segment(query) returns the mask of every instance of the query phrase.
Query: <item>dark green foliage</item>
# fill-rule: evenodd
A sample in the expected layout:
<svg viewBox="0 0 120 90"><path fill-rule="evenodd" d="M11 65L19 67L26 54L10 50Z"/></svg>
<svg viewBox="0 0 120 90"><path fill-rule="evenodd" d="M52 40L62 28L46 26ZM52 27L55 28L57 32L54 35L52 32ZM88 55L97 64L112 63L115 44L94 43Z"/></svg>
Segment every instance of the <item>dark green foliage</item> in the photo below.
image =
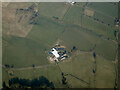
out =
<svg viewBox="0 0 120 90"><path fill-rule="evenodd" d="M96 57L96 53L94 51L93 56L95 59Z"/></svg>
<svg viewBox="0 0 120 90"><path fill-rule="evenodd" d="M3 88L7 88L6 84L7 83L3 82Z"/></svg>
<svg viewBox="0 0 120 90"><path fill-rule="evenodd" d="M73 50L77 49L76 48L76 46L73 46Z"/></svg>
<svg viewBox="0 0 120 90"><path fill-rule="evenodd" d="M64 76L62 79L62 84L64 85L68 84L66 82L66 78Z"/></svg>
<svg viewBox="0 0 120 90"><path fill-rule="evenodd" d="M71 49L71 53L72 51L77 49L76 46L72 46L74 47Z"/></svg>
<svg viewBox="0 0 120 90"><path fill-rule="evenodd" d="M94 75L96 72L96 70L94 68L93 71Z"/></svg>
<svg viewBox="0 0 120 90"><path fill-rule="evenodd" d="M15 67L13 66L15 65L11 65L11 68Z"/></svg>
<svg viewBox="0 0 120 90"><path fill-rule="evenodd" d="M62 77L62 84L65 85L67 84L66 79L63 72L61 73Z"/></svg>
<svg viewBox="0 0 120 90"><path fill-rule="evenodd" d="M32 63L32 67L35 67L34 63L33 65Z"/></svg>
<svg viewBox="0 0 120 90"><path fill-rule="evenodd" d="M117 32L117 30L114 31L114 35L116 38Z"/></svg>
<svg viewBox="0 0 120 90"><path fill-rule="evenodd" d="M13 79L9 80L9 86L10 88L16 86L14 85L18 85L20 87L25 87L38 88L54 88L54 84L51 82L49 82L49 80L43 76L39 77L38 79L36 78L32 80L26 79L22 79L17 77L15 78L11 78ZM4 81L3 84L4 87L2 88L6 87L6 85ZM18 87L17 86L17 88L18 88Z"/></svg>
<svg viewBox="0 0 120 90"><path fill-rule="evenodd" d="M11 67L7 64L5 64L5 67L7 68Z"/></svg>

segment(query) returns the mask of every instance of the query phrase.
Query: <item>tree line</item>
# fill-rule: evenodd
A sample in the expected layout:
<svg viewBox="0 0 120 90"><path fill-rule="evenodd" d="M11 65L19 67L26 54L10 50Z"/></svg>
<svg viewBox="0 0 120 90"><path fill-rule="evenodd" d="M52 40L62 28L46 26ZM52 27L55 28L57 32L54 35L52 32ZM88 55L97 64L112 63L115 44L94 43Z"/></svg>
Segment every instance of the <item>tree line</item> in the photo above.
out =
<svg viewBox="0 0 120 90"><path fill-rule="evenodd" d="M54 86L53 82L51 82L46 78L43 76L41 76L41 77L30 80L28 79L24 79L16 77L9 80L8 83L9 86L8 87L4 81L3 83L3 89L10 88L29 88L27 87L32 88L54 88Z"/></svg>

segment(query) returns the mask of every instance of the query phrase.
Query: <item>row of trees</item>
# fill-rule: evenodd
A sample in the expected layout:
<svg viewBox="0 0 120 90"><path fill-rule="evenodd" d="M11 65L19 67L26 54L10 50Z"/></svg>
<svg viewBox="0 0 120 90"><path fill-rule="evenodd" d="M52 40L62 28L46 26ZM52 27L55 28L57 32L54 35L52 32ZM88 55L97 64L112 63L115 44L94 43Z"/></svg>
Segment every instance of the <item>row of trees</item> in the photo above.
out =
<svg viewBox="0 0 120 90"><path fill-rule="evenodd" d="M54 88L54 84L51 82L49 82L49 80L43 76L39 77L38 79L36 78L32 80L26 79L22 79L15 77L17 78L14 78L10 79L8 83L9 85L8 87L4 81L3 84L3 89L6 88L28 88L26 87L35 88Z"/></svg>
<svg viewBox="0 0 120 90"><path fill-rule="evenodd" d="M15 66L13 65L5 64L4 66L7 68L13 68Z"/></svg>

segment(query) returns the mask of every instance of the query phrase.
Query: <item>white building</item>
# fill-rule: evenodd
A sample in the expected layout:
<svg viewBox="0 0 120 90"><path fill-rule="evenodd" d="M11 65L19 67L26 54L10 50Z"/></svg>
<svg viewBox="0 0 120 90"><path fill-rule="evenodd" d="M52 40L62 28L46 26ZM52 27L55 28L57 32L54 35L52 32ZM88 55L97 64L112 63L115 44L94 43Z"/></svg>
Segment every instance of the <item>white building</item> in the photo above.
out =
<svg viewBox="0 0 120 90"><path fill-rule="evenodd" d="M51 52L52 52L53 56L54 54L56 58L59 58L60 56L58 53L58 52L54 47Z"/></svg>
<svg viewBox="0 0 120 90"><path fill-rule="evenodd" d="M75 2L71 0L68 0L68 1L71 5L75 4Z"/></svg>

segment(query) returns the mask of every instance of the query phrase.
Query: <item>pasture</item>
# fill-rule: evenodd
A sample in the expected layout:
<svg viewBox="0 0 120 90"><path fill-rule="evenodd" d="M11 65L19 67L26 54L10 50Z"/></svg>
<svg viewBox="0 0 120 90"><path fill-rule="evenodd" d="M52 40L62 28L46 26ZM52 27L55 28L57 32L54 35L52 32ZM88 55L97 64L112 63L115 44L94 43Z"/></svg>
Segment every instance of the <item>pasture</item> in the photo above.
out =
<svg viewBox="0 0 120 90"><path fill-rule="evenodd" d="M96 77L96 84L95 82L96 87L101 88L108 88L106 87L113 88L114 86L115 79L116 77L115 68L115 64L112 62L106 59L105 58L98 55L96 59L97 64Z"/></svg>
<svg viewBox="0 0 120 90"><path fill-rule="evenodd" d="M13 76L8 75L8 72L7 74L5 70L3 73L8 76L4 76L3 77L3 81L4 79L7 83L7 78L8 78L8 79L15 77L23 78L31 80L35 78L40 78L38 77L42 76L46 77L49 81L54 83L55 87L59 87L57 88L61 87L65 87L62 85L62 81L61 72L58 66L57 65L51 66L50 66L42 68L40 68L36 69L36 68L25 70L18 70L14 71L14 72ZM9 78L7 77L10 76L9 77Z"/></svg>
<svg viewBox="0 0 120 90"><path fill-rule="evenodd" d="M19 23L21 28L21 24L24 27L28 27L25 25L30 25L32 26L27 34L23 37L14 34L10 34L8 30L17 30L14 32L21 33L18 31L19 27L18 22L13 23L14 21L19 19L21 15L15 18L12 16L16 9L23 7L25 9L34 3L22 3L19 5L15 3L9 3L3 10L4 14L9 14L4 11L8 8L10 16L7 18L3 17L4 22L2 27L4 31L3 32L3 42L2 47L3 61L3 65L7 64L11 66L13 65L13 68L7 69L3 69L2 73L3 77L2 79L7 83L9 79L15 77L28 79L32 79L37 78L41 76L45 76L49 81L53 82L56 88L60 88L61 87L65 88L68 86L71 88L94 88L94 87L98 88L102 87L103 88L113 88L115 80L115 65L113 62L115 59L117 47L116 37L114 32L118 29L115 27L113 22L115 17L117 17L117 7L109 3L75 3L75 5L71 5L70 3L45 3L41 2L36 4L36 8L38 11L38 16L32 25L28 21L24 25L24 21L27 21L31 16L27 19L23 18L23 23ZM59 41L61 45L65 46L68 53L70 53L70 57L64 61L57 64L50 64L47 58L47 51L55 45ZM66 80L67 84L65 85L62 84L62 71ZM71 51L74 45L78 49L72 52ZM9 75L8 72L13 69L13 75ZM95 67L95 59L96 61L96 71L94 74L93 70ZM33 65L37 66L41 66L41 68L34 68ZM24 28L23 29L24 32L27 32L28 28ZM93 57L93 51L96 55L96 58ZM104 23L100 23L99 20L104 21ZM94 18L98 18L98 21L94 20ZM9 24L12 23L13 27ZM17 23L18 26L14 27ZM14 69L18 67L20 69ZM106 25L109 23L111 25ZM45 67L44 65L49 65Z"/></svg>
<svg viewBox="0 0 120 90"><path fill-rule="evenodd" d="M66 74L70 74L74 76L71 76L72 78L76 79L77 82L75 83L79 82L77 83L81 82L82 84L78 86L85 85L82 87L89 87L89 84L87 83L91 83L89 81L90 77L92 81L93 77L93 75L92 71L94 63L93 64L94 59L92 55L92 53L82 53L78 51L76 55L75 53L74 57L73 55L71 59L65 62L63 62L59 63L59 65L61 69L61 71L65 73ZM70 75L66 76L67 78L69 76L70 77ZM75 78L76 77L78 78ZM68 83L69 85L69 82Z"/></svg>
<svg viewBox="0 0 120 90"><path fill-rule="evenodd" d="M40 17L38 21L37 20L38 25L34 25L34 26L31 31L27 36L27 38L28 38L35 41L39 43L39 42L47 48L45 49L50 49L55 43L59 37L63 32L64 30L64 26L51 20L44 17Z"/></svg>
<svg viewBox="0 0 120 90"><path fill-rule="evenodd" d="M117 30L113 27L111 27L107 25L105 25L101 23L94 21L93 19L86 16L83 16L82 21L82 27L87 28L100 35L102 35L107 38L109 38L115 40L114 31Z"/></svg>
<svg viewBox="0 0 120 90"><path fill-rule="evenodd" d="M94 73L92 71L94 67L94 58L92 54L93 53L80 53L76 52L79 54L73 56L71 59L65 62L59 63L59 65L63 73L64 72L66 74L70 74L72 75L68 75L64 76L67 78L68 83L68 85L69 83L72 88L78 87L80 88L85 87L89 87L87 88L91 87L91 88L93 87L102 88L100 87L104 88L111 87L111 89L114 85L115 75L114 67L114 63L113 63L110 61L109 61L98 55L97 54L96 61L96 74L94 77ZM96 80L96 81L94 84L94 80ZM112 83L107 83L110 82Z"/></svg>
<svg viewBox="0 0 120 90"><path fill-rule="evenodd" d="M64 23L71 24L81 25L82 12L83 12L82 8L77 6L71 6L67 12L66 13L63 19Z"/></svg>
<svg viewBox="0 0 120 90"><path fill-rule="evenodd" d="M101 22L107 25L110 24L112 26L114 26L114 18L111 17L101 13L96 11L93 18L99 19Z"/></svg>
<svg viewBox="0 0 120 90"><path fill-rule="evenodd" d="M17 14L17 9L22 9L20 8L25 9L31 6L33 4L31 3L10 3L6 6L8 7L3 7L2 10L2 18L3 22L2 22L4 27L8 27L5 31L7 31L7 34L21 37L24 37L28 34L32 27L33 26L28 23L30 22L29 19L33 14L33 12L29 12L29 10L27 13L22 11L22 13ZM20 24L19 21L19 20L21 20ZM4 30L6 28L3 28L3 29ZM25 17L26 16L28 17Z"/></svg>
<svg viewBox="0 0 120 90"><path fill-rule="evenodd" d="M98 37L92 34L92 36L89 32L85 31L83 30L85 29L74 27L70 27L66 28L65 32L61 35L60 39L62 43L66 46L69 51L71 50L73 46L77 46L75 47L78 48L79 50L88 51L92 49L90 48L93 48L97 39L98 39Z"/></svg>
<svg viewBox="0 0 120 90"><path fill-rule="evenodd" d="M100 13L104 14L113 18L118 16L118 6L113 5L107 2L103 2L97 3L99 2L96 2L88 4L88 8L89 7L95 10L96 11L100 12Z"/></svg>
<svg viewBox="0 0 120 90"><path fill-rule="evenodd" d="M106 40L102 39L104 40L100 39L96 44L95 52L100 55L104 57L108 60L114 61L115 59L117 48L118 47L116 43L112 42L113 41Z"/></svg>
<svg viewBox="0 0 120 90"><path fill-rule="evenodd" d="M45 2L41 2L40 4L39 2L38 10L40 11L38 11L40 15L45 16L50 18L57 17L60 19L62 19L64 15L68 9L70 5L62 2L55 2L53 3L49 2L43 3Z"/></svg>
<svg viewBox="0 0 120 90"><path fill-rule="evenodd" d="M6 46L4 42L3 45L3 64L15 65L13 66L15 67L25 67L32 66L32 64L39 65L43 64L47 64L48 62L44 49L45 49L44 46L41 45L41 44L29 39L17 37L11 37L7 39L6 37L5 41L8 42Z"/></svg>

